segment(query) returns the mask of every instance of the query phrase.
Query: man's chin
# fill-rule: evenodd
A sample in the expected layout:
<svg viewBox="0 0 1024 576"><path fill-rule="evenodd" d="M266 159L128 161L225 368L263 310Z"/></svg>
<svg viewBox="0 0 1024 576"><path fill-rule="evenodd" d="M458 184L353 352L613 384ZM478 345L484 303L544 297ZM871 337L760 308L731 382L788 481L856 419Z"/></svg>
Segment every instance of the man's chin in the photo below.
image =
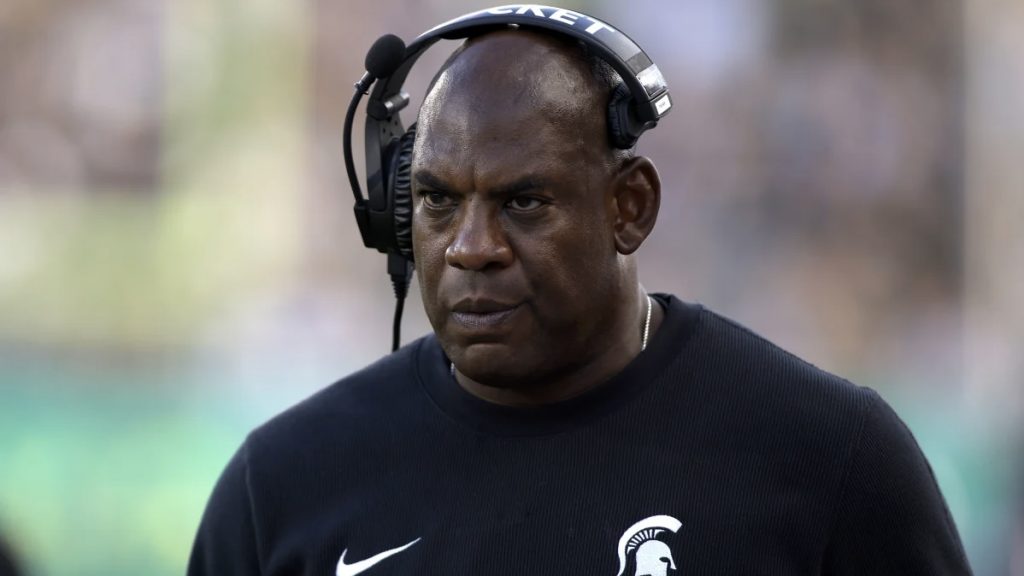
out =
<svg viewBox="0 0 1024 576"><path fill-rule="evenodd" d="M452 359L460 373L481 385L493 388L505 389L530 387L535 381L536 371L529 368L530 362L524 362L523 354L514 355L506 345L495 343L476 343L465 348Z"/></svg>

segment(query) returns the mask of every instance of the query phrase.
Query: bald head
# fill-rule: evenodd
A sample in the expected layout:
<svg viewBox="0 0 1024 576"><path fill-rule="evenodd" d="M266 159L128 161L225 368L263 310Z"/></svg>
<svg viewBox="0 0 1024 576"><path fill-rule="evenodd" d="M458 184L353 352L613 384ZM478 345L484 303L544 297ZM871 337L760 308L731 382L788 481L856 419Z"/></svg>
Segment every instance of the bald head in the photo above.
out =
<svg viewBox="0 0 1024 576"><path fill-rule="evenodd" d="M419 115L419 128L424 137L430 133L431 125L439 120L460 125L460 130L470 130L491 116L498 115L524 122L528 117L547 123L562 132L565 146L587 146L604 156L609 163L630 157L633 150L617 150L610 145L607 123L607 106L613 90L620 80L611 66L587 52L586 47L572 39L524 29L512 29L477 36L468 40L454 52L431 83Z"/></svg>

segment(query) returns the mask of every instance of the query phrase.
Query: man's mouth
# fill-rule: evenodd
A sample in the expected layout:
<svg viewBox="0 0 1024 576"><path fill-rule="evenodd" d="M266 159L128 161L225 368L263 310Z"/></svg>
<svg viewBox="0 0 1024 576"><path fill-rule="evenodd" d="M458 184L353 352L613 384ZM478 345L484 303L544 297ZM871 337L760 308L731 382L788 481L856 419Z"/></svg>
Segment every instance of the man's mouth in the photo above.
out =
<svg viewBox="0 0 1024 576"><path fill-rule="evenodd" d="M467 300L459 301L452 309L451 317L459 324L466 328L472 329L491 328L499 326L511 317L519 307L519 304L508 303L492 300Z"/></svg>

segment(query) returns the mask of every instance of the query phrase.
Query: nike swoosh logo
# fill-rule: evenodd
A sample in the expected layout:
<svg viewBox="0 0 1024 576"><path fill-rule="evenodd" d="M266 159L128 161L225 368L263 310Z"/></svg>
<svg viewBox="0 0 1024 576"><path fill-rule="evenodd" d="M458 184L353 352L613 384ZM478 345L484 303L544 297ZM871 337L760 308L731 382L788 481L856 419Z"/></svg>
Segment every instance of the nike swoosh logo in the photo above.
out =
<svg viewBox="0 0 1024 576"><path fill-rule="evenodd" d="M418 542L422 538L417 539L403 546L385 551L377 554L371 557L352 564L345 564L345 556L347 552L347 547L342 553L336 569L336 576L352 576L361 573L387 558L393 555L401 552Z"/></svg>

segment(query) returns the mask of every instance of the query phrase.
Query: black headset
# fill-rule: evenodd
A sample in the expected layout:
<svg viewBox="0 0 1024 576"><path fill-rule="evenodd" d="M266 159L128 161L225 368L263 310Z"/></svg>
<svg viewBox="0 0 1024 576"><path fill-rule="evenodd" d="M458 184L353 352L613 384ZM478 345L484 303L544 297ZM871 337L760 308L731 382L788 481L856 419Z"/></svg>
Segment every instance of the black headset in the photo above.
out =
<svg viewBox="0 0 1024 576"><path fill-rule="evenodd" d="M402 40L393 35L381 36L369 50L365 62L367 71L355 85L355 93L347 110L343 131L343 149L347 172L355 199L355 216L364 244L388 255L388 267L397 300L393 334L393 351L398 347L401 314L413 264L411 241L412 204L410 175L416 124L405 130L398 113L409 104L409 94L401 89L412 66L427 49L441 39L461 39L509 27L539 28L579 40L594 54L610 65L623 80L614 91L607 109L610 144L619 149L631 149L641 134L655 125L672 107L666 83L659 69L642 49L626 35L598 19L570 10L530 4L494 7L463 15L424 32L407 47ZM352 156L351 141L352 124L357 104L372 86L366 109L365 134L367 199L362 196Z"/></svg>

